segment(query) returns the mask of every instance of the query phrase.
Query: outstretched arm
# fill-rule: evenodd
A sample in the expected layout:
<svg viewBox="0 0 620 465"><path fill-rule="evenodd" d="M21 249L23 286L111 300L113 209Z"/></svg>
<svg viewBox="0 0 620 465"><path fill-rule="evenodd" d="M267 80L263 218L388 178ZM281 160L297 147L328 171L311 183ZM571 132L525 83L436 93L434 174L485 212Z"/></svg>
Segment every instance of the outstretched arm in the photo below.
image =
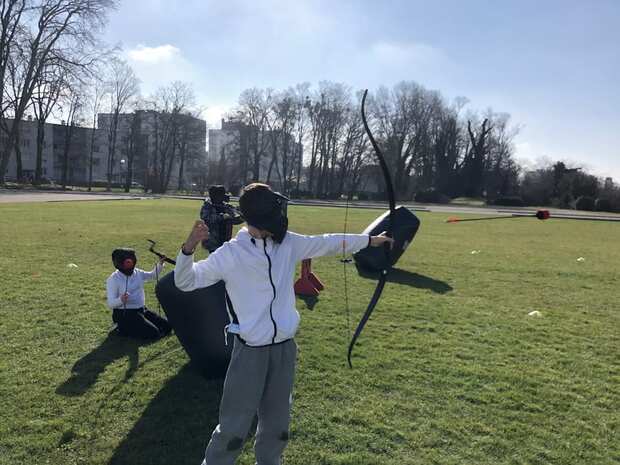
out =
<svg viewBox="0 0 620 465"><path fill-rule="evenodd" d="M347 254L356 252L369 246L377 247L386 242L393 242L393 239L388 237L384 234L377 236L371 236L363 234L340 234L340 233L311 236L307 236L289 232L286 237L293 241L293 248L295 257L297 261L308 258L312 258L329 255L335 255L344 251Z"/></svg>

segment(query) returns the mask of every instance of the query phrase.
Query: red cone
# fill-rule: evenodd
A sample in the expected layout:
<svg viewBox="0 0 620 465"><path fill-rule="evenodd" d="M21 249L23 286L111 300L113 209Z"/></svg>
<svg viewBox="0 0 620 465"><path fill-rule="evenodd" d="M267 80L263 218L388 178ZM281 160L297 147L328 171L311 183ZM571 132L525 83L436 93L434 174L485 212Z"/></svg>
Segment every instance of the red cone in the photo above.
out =
<svg viewBox="0 0 620 465"><path fill-rule="evenodd" d="M320 291L324 289L324 285L311 270L311 259L302 260L301 271L301 275L294 285L294 290L296 294L308 296L317 296Z"/></svg>

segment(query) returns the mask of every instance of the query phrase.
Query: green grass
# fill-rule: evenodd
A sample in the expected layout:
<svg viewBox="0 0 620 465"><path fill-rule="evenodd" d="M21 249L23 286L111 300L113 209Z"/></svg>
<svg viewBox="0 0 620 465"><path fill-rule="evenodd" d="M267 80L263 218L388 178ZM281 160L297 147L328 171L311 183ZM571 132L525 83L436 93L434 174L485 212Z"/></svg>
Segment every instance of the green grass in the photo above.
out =
<svg viewBox="0 0 620 465"><path fill-rule="evenodd" d="M618 224L525 219L475 223L445 224L446 215L421 213L422 226L416 239L399 263L353 353L354 370L346 366L347 343L374 289L375 281L359 276L354 267L348 269L350 324L344 306L342 266L337 257L314 260L314 270L327 285L311 311L301 299L297 304L303 319L297 339L300 347L290 444L285 454L287 464L363 465L386 464L620 464L620 249ZM0 464L198 464L216 419L221 383L203 379L187 367L187 358L174 336L145 346L106 334L112 322L105 306L104 280L113 271L109 252L116 246L133 246L138 250L139 266L150 268L154 262L145 238L157 240L159 250L175 253L200 209L200 202L183 200L135 200L131 201L0 205L0 268L3 272L0 297ZM343 209L292 207L290 213L293 230L308 233L342 230ZM349 209L349 231L362 230L379 212ZM246 465L255 463L249 442L239 462ZM151 284L146 290L149 306L157 308ZM542 312L541 318L527 316L533 309Z"/></svg>

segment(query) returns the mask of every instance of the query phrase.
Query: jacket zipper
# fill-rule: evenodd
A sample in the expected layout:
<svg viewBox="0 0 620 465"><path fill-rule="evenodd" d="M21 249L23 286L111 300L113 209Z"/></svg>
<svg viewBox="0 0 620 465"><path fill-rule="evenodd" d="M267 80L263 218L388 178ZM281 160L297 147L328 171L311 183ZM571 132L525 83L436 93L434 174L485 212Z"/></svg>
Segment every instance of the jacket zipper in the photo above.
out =
<svg viewBox="0 0 620 465"><path fill-rule="evenodd" d="M274 330L274 334L272 340L272 344L275 344L275 340L277 333L277 326L273 316L273 303L276 297L276 289L273 281L272 274L272 263L269 255L266 249L266 239L263 237L264 251L268 261L268 267L270 283L272 287L273 291L273 298L270 304L270 316L273 326Z"/></svg>

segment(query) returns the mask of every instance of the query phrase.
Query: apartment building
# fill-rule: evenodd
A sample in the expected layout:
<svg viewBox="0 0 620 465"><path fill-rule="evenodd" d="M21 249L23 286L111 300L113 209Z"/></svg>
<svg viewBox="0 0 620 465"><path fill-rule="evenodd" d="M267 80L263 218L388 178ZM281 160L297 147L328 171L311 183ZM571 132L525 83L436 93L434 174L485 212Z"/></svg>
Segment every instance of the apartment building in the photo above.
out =
<svg viewBox="0 0 620 465"><path fill-rule="evenodd" d="M150 111L137 111L130 114L120 114L113 157L110 165L110 128L113 114L102 113L98 115L98 129L54 123L43 123L44 138L41 157L43 178L60 184L64 178L69 185L84 185L88 183L92 164L92 181L96 183L107 183L109 171L113 183L124 184L129 176L134 183L145 186L155 183L153 178L164 172L167 189L176 189L180 184L183 189L191 189L197 178L204 178L206 166L206 121L186 115L178 115L179 130L173 132L168 128L162 128L162 114ZM19 150L22 166L22 181L34 180L37 158L37 147L38 121L29 118L20 122L19 139ZM17 181L17 156L13 148L5 176L7 180ZM6 134L1 134L0 144L4 146L8 142Z"/></svg>

